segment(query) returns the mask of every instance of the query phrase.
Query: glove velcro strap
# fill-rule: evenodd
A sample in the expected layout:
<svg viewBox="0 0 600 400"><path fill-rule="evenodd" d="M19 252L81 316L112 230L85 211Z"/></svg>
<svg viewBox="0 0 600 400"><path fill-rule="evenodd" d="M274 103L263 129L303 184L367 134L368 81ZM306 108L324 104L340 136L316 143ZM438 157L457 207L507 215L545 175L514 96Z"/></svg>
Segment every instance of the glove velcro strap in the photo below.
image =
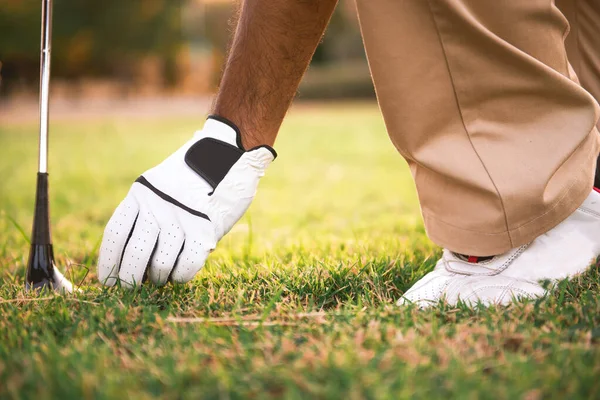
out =
<svg viewBox="0 0 600 400"><path fill-rule="evenodd" d="M213 138L205 138L200 140L190 147L185 156L185 161L188 166L205 180L214 190L227 174L231 168L240 158L244 153L244 151L235 146Z"/></svg>

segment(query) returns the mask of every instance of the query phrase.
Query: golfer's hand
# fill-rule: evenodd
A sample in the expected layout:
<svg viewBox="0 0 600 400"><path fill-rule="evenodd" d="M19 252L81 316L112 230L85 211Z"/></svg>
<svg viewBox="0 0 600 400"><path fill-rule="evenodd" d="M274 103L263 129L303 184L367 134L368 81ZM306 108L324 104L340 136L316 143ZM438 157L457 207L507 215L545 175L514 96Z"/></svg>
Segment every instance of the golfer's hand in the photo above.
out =
<svg viewBox="0 0 600 400"><path fill-rule="evenodd" d="M265 145L247 151L243 150L239 133L232 124L209 117L202 131L197 132L191 140L160 164L141 175L133 185L125 199L117 208L105 229L99 258L98 277L103 285L114 286L119 279L124 287L138 286L147 278L156 284L163 285L169 280L179 283L190 281L203 266L208 255L215 247L217 243L245 213L255 194L259 180L276 155L275 150Z"/></svg>

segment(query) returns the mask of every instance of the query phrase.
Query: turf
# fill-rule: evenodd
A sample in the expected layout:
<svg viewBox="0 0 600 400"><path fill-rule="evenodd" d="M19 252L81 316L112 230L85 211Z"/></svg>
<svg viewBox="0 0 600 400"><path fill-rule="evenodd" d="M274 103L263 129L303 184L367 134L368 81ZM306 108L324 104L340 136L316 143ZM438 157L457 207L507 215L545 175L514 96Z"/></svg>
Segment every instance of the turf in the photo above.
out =
<svg viewBox="0 0 600 400"><path fill-rule="evenodd" d="M428 311L393 306L397 297L432 268L440 252L425 236L410 172L389 141L375 105L299 108L288 117L276 146L280 155L269 171L249 212L222 242L196 280L184 286L148 287L132 292L98 287L94 264L104 224L139 173L163 159L201 125L201 118L104 118L56 121L51 125L51 195L55 248L62 269L83 287L82 295L24 294L23 281L32 213L37 141L35 123L14 123L0 126L0 398L72 399L139 398L333 398L600 398L600 274L597 267L573 282L563 282L552 294L538 301L518 302L504 308L437 307Z"/></svg>

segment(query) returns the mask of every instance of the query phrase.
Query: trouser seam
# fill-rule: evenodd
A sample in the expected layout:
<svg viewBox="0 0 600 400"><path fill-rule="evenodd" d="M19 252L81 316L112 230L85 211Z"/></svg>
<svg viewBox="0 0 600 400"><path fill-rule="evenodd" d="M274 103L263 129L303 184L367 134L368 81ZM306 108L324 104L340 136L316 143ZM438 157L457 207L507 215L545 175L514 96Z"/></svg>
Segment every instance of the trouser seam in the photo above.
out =
<svg viewBox="0 0 600 400"><path fill-rule="evenodd" d="M504 202L497 186L491 176L489 171L475 147L467 128L462 111L462 109L451 70L445 46L443 41L442 36L435 13L431 5L431 0L427 0L427 4L430 11L444 57L446 66L460 118L464 131L475 154L479 160L498 196L504 216L504 220L507 233L509 229L508 219ZM511 247L513 247L512 239L509 232L508 238Z"/></svg>

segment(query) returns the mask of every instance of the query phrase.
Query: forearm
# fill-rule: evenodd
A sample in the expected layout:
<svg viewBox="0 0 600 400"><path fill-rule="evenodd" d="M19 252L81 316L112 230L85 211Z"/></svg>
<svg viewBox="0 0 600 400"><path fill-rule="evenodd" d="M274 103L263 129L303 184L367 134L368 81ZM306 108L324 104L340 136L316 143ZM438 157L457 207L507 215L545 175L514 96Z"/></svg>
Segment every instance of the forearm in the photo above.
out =
<svg viewBox="0 0 600 400"><path fill-rule="evenodd" d="M213 107L212 113L228 119L235 123L241 130L243 143L246 149L263 144L273 145L279 128L292 101L302 77L323 34L338 0L243 0L240 16L219 91Z"/></svg>

